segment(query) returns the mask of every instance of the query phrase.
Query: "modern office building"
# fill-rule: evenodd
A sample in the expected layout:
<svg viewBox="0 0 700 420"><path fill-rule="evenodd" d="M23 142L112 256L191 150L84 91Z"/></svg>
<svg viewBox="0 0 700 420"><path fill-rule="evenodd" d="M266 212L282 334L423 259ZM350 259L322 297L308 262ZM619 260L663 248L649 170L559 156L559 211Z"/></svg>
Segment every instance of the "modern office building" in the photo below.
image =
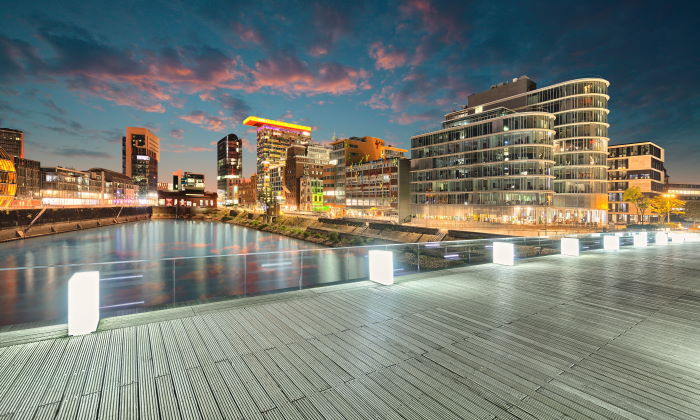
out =
<svg viewBox="0 0 700 420"><path fill-rule="evenodd" d="M631 187L638 187L648 198L663 193L665 189L666 179L666 173L664 165L665 155L664 149L652 142L635 142L624 144L608 146L608 182L609 222L623 224L648 222L658 217L647 211L641 220L636 206L632 203L623 201L624 191Z"/></svg>
<svg viewBox="0 0 700 420"><path fill-rule="evenodd" d="M138 204L137 189L131 178L121 173L107 169L101 168L92 168L87 171L92 179L92 185L98 193L99 205L129 206Z"/></svg>
<svg viewBox="0 0 700 420"><path fill-rule="evenodd" d="M608 81L596 78L577 79L537 89L535 81L523 76L510 82L492 86L490 90L470 95L465 108L446 114L442 129L412 138L412 155L415 173L413 181L413 213L418 219L467 220L485 220L506 223L541 223L602 224L607 222L607 124Z"/></svg>
<svg viewBox="0 0 700 420"><path fill-rule="evenodd" d="M286 197L285 203L288 210L319 211L323 204L323 178L324 168L329 165L330 155L330 148L317 144L310 144L306 145L293 145L288 148L285 166L284 182Z"/></svg>
<svg viewBox="0 0 700 420"><path fill-rule="evenodd" d="M383 219L402 223L411 221L410 204L410 161L402 157L395 157L348 165L345 175L345 202L346 216L353 217Z"/></svg>
<svg viewBox="0 0 700 420"><path fill-rule="evenodd" d="M15 156L13 160L17 174L17 191L15 199L13 203L13 207L33 207L41 205L41 177L40 162L34 160L26 159Z"/></svg>
<svg viewBox="0 0 700 420"><path fill-rule="evenodd" d="M42 205L61 206L96 206L101 204L100 182L92 178L90 172L57 166L55 167L41 167L41 189Z"/></svg>
<svg viewBox="0 0 700 420"><path fill-rule="evenodd" d="M700 184L670 183L666 185L666 193L671 195L685 202L685 206L683 209L684 213L681 217L685 220L692 221L695 223L700 223Z"/></svg>
<svg viewBox="0 0 700 420"><path fill-rule="evenodd" d="M352 137L331 142L330 164L324 168L324 209L333 216L378 217L398 220L400 214L409 213L409 207L402 207L399 212L399 201L408 203L409 191L408 165L404 155L408 150L386 145L384 140L373 137ZM405 188L398 189L402 184L399 180L406 180Z"/></svg>
<svg viewBox="0 0 700 420"><path fill-rule="evenodd" d="M13 201L16 194L17 186L17 176L12 157L0 147L0 208L6 208L10 206Z"/></svg>
<svg viewBox="0 0 700 420"><path fill-rule="evenodd" d="M412 214L419 220L427 221L434 220L479 221L510 223L517 221L536 223L543 221L553 197L553 183L554 115L544 112L525 112L519 113L501 107L470 114L465 113L458 117L449 114L440 130L412 137Z"/></svg>
<svg viewBox="0 0 700 420"><path fill-rule="evenodd" d="M205 178L204 174L179 170L172 173L173 180L172 187L172 191L181 191L191 193L203 193L205 190Z"/></svg>
<svg viewBox="0 0 700 420"><path fill-rule="evenodd" d="M283 184L284 166L286 162L286 154L289 147L295 144L306 145L311 139L311 127L251 116L244 119L243 124L257 127L257 161L258 187L257 198L265 208L274 211L282 205L286 195L283 190Z"/></svg>
<svg viewBox="0 0 700 420"><path fill-rule="evenodd" d="M158 188L158 165L160 158L160 143L159 138L146 128L132 127L127 127L126 134L122 140L122 173L132 178L134 184L138 186L138 192L140 199L154 199Z"/></svg>
<svg viewBox="0 0 700 420"><path fill-rule="evenodd" d="M242 177L242 166L243 156L242 141L236 134L229 134L217 142L217 190L219 201L225 205L238 205L237 193L239 184Z"/></svg>
<svg viewBox="0 0 700 420"><path fill-rule="evenodd" d="M7 128L0 128L0 149L4 149L4 151L12 157L24 158L24 135L23 131Z"/></svg>

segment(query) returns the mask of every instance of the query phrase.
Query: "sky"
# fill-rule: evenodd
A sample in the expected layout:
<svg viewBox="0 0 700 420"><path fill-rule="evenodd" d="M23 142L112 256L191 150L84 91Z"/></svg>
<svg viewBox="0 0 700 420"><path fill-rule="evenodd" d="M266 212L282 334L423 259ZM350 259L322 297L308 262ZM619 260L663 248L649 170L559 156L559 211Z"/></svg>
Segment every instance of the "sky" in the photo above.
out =
<svg viewBox="0 0 700 420"><path fill-rule="evenodd" d="M389 144L408 148L411 136L439 128L444 114L465 105L469 94L525 74L542 86L582 77L601 77L610 81L610 144L652 140L666 149L666 164L673 182L700 183L700 35L697 26L698 2L590 1L577 2L467 1L410 0L404 1L196 1L0 1L0 125L25 131L25 157L41 161L42 166L60 165L80 169L100 167L121 171L121 139L127 126L146 126L161 139L160 180L165 181L178 169L206 174L207 190L215 190L216 141L233 132L244 139L244 176L255 171L255 131L240 124L248 114L312 126L315 142L329 142L332 137L371 136L384 138Z"/></svg>

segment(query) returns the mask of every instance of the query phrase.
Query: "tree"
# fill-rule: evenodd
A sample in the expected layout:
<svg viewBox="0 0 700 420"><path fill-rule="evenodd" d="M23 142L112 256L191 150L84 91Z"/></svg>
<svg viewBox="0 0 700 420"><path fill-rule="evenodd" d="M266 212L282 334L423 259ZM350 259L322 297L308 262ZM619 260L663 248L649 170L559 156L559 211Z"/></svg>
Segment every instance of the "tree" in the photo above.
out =
<svg viewBox="0 0 700 420"><path fill-rule="evenodd" d="M641 192L640 188L635 186L626 189L623 194L623 201L630 202L634 204L638 215L640 223L644 223L644 216L650 204L650 199Z"/></svg>
<svg viewBox="0 0 700 420"><path fill-rule="evenodd" d="M665 214L667 218L667 223L670 223L670 214L684 214L683 210L686 204L685 201L675 198L675 196L668 194L663 194L649 199L649 207L652 213L658 214L661 219Z"/></svg>
<svg viewBox="0 0 700 420"><path fill-rule="evenodd" d="M686 202L684 218L689 221L698 222L700 221L700 200L690 200Z"/></svg>

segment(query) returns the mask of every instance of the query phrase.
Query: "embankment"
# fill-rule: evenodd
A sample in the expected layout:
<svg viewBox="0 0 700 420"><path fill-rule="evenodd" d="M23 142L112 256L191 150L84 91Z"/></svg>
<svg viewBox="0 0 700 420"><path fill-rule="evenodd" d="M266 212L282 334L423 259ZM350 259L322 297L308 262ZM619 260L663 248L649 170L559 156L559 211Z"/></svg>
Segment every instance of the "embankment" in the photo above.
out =
<svg viewBox="0 0 700 420"><path fill-rule="evenodd" d="M100 207L98 208L54 208L6 210L0 211L0 242L93 228L141 220L148 220L151 216L151 207Z"/></svg>

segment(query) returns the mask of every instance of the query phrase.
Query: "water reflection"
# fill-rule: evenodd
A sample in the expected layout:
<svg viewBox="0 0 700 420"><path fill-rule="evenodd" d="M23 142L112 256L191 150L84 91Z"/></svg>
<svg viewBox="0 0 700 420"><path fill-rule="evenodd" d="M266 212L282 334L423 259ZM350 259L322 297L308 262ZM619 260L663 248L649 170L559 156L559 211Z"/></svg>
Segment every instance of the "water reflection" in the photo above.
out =
<svg viewBox="0 0 700 420"><path fill-rule="evenodd" d="M233 225L204 222L164 220L132 223L78 232L67 233L0 244L1 268L10 270L0 271L0 325L34 322L61 322L65 320L66 308L67 280L74 271L100 270L102 316L176 303L208 300L233 295L249 295L343 281L367 278L366 250L309 250L319 245ZM274 252L242 256L231 253ZM79 264L79 266L51 267L51 265ZM112 264L95 264L108 261ZM279 253L288 250L299 251Z"/></svg>

